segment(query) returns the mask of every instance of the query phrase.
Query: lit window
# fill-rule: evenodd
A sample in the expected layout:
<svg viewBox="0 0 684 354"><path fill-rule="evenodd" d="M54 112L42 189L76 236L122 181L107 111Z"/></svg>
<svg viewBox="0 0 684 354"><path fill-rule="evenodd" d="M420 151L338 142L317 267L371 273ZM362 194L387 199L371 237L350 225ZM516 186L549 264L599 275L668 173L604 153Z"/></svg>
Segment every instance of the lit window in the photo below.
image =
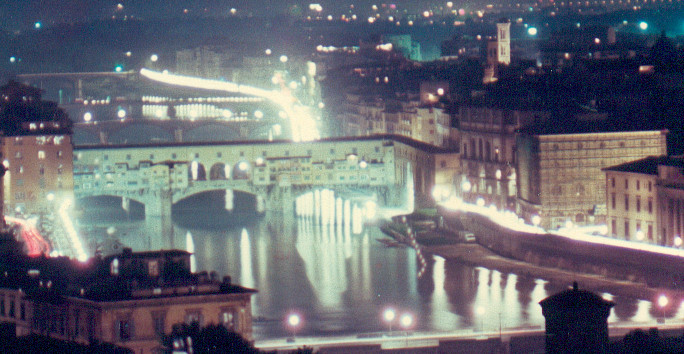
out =
<svg viewBox="0 0 684 354"><path fill-rule="evenodd" d="M110 274L115 276L119 274L119 262L118 258L114 258L111 263L110 266Z"/></svg>

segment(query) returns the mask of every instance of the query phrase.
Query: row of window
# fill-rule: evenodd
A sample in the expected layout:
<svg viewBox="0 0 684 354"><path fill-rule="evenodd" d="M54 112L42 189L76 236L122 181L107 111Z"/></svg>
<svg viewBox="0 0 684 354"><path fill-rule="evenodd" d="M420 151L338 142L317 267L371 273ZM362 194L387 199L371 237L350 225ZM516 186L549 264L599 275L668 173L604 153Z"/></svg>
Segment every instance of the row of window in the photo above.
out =
<svg viewBox="0 0 684 354"><path fill-rule="evenodd" d="M118 341L128 341L134 339L136 335L134 319L128 316L127 318L119 319L113 324L117 332ZM218 317L218 323L231 331L239 331L238 312L232 308L222 308ZM166 311L152 311L151 314L154 330L156 335L166 334ZM185 323L190 324L195 322L202 326L204 325L204 316L201 310L186 310L185 319Z"/></svg>
<svg viewBox="0 0 684 354"><path fill-rule="evenodd" d="M641 190L641 182L640 180L636 180L634 186L635 184L635 188L637 191ZM615 177L610 178L611 188L615 188L617 183ZM624 189L629 189L630 187L629 179L625 178L624 181ZM647 181L647 184L646 182L648 192L652 192L652 181Z"/></svg>
<svg viewBox="0 0 684 354"><path fill-rule="evenodd" d="M638 234L642 232L642 225L641 221L636 221L635 228L637 231L637 235L634 235L638 241L653 241L653 225L649 223L647 226L645 234ZM631 230L631 221L625 218L624 223L623 235L626 240L630 240L632 237L630 230ZM610 232L613 237L618 237L617 221L616 219L612 219Z"/></svg>
<svg viewBox="0 0 684 354"><path fill-rule="evenodd" d="M15 170L17 174L22 174L24 173L24 169L23 165L18 165ZM39 175L41 175L41 176L45 174L45 167L42 163L39 166ZM57 174L61 175L62 173L63 175L64 168L62 164L59 164L57 170Z"/></svg>
<svg viewBox="0 0 684 354"><path fill-rule="evenodd" d="M629 212L630 208L630 195L624 195L624 210ZM617 203L617 198L616 193L611 193L611 209L615 210ZM635 201L636 212L641 212L642 207L641 198L640 196L636 196L636 203ZM650 197L647 202L647 207L646 209L650 215L653 211L653 201Z"/></svg>
<svg viewBox="0 0 684 354"><path fill-rule="evenodd" d="M46 158L46 152L43 150L39 150L37 155L38 159L43 160ZM15 154L15 159L22 159L23 157L22 153L21 151L17 151ZM64 156L64 152L60 150L56 152L56 156L57 158L61 158Z"/></svg>
<svg viewBox="0 0 684 354"><path fill-rule="evenodd" d="M290 150L285 150L282 156L289 157L290 155ZM351 153L355 155L358 154L358 149L354 146ZM131 154L127 154L124 158L129 161L133 158ZM222 158L222 152L216 152L216 158ZM172 153L171 156L172 159L177 159L178 157L177 153ZM110 160L109 159L109 155L105 154L102 158L106 161ZM239 154L240 158L245 156L245 151L240 151ZM330 149L330 154L333 155L336 153L336 149ZM149 155L150 160L154 160L155 156L153 153ZM380 147L375 146L375 152L378 153L380 152ZM307 152L307 156L311 156L313 151L309 149ZM262 157L267 157L267 151L262 151ZM194 158L200 158L200 153L194 153ZM62 156L60 150L59 154L60 158ZM20 158L20 154L18 151L19 158ZM77 157L74 159L76 160L79 158Z"/></svg>

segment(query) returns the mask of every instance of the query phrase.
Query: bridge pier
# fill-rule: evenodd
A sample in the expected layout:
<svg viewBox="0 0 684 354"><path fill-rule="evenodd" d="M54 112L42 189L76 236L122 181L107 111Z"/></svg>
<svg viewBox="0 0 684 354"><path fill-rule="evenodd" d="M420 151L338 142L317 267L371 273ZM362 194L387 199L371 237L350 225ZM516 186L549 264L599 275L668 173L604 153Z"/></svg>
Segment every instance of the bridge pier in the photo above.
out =
<svg viewBox="0 0 684 354"><path fill-rule="evenodd" d="M145 215L146 219L149 217L171 217L172 203L172 191L168 189L149 190L146 200L145 207Z"/></svg>

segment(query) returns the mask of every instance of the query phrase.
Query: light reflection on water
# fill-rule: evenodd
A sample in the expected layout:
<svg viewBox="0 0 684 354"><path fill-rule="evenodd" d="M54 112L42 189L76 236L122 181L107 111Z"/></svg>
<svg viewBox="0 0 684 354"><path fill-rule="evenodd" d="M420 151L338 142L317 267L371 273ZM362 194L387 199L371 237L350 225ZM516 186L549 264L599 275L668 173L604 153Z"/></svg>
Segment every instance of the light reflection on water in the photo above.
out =
<svg viewBox="0 0 684 354"><path fill-rule="evenodd" d="M462 329L494 331L500 328L543 327L544 321L538 301L567 288L567 284L556 284L522 275L503 273L485 268L469 266L435 256L425 255L427 263L422 276L418 277L421 262L413 249L402 247L388 247L375 240L386 237L377 227L366 227L358 234L348 227L314 222L311 218L267 214L263 219L245 226L204 229L189 229L159 218L142 221L117 222L115 234L108 236L106 230L114 221L95 227L89 234L97 240L112 236L135 251L194 247L198 270L217 271L220 276L229 274L236 283L255 288L259 291L253 298L254 334L257 339L283 337L291 334L282 321L290 311L298 311L305 318L303 327L297 331L298 335L331 335L387 331L389 325L382 321L380 312L391 304L399 313L410 312L416 316L415 331L448 331ZM608 293L617 304L609 317L610 322L630 320L652 322L659 312L650 302ZM673 309L672 315L680 316L684 309Z"/></svg>

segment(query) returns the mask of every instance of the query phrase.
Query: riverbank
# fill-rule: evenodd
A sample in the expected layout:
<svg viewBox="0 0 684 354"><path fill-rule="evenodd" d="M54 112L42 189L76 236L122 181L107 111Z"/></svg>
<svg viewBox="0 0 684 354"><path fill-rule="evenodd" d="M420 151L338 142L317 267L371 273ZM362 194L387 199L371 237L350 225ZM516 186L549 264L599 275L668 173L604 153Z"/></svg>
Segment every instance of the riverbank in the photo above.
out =
<svg viewBox="0 0 684 354"><path fill-rule="evenodd" d="M601 293L619 294L653 302L662 294L668 294L669 299L684 299L684 291L665 288L651 287L643 283L610 278L606 276L573 271L557 268L545 267L501 256L479 244L458 242L456 237L438 229L421 230L408 235L402 231L403 225L398 227L390 227L382 228L384 232L399 242L412 246L411 238L415 239L417 245L422 251L464 264L477 267L479 266L505 273L510 273L542 279L556 283L567 283L569 287L576 280L580 287L594 292Z"/></svg>

